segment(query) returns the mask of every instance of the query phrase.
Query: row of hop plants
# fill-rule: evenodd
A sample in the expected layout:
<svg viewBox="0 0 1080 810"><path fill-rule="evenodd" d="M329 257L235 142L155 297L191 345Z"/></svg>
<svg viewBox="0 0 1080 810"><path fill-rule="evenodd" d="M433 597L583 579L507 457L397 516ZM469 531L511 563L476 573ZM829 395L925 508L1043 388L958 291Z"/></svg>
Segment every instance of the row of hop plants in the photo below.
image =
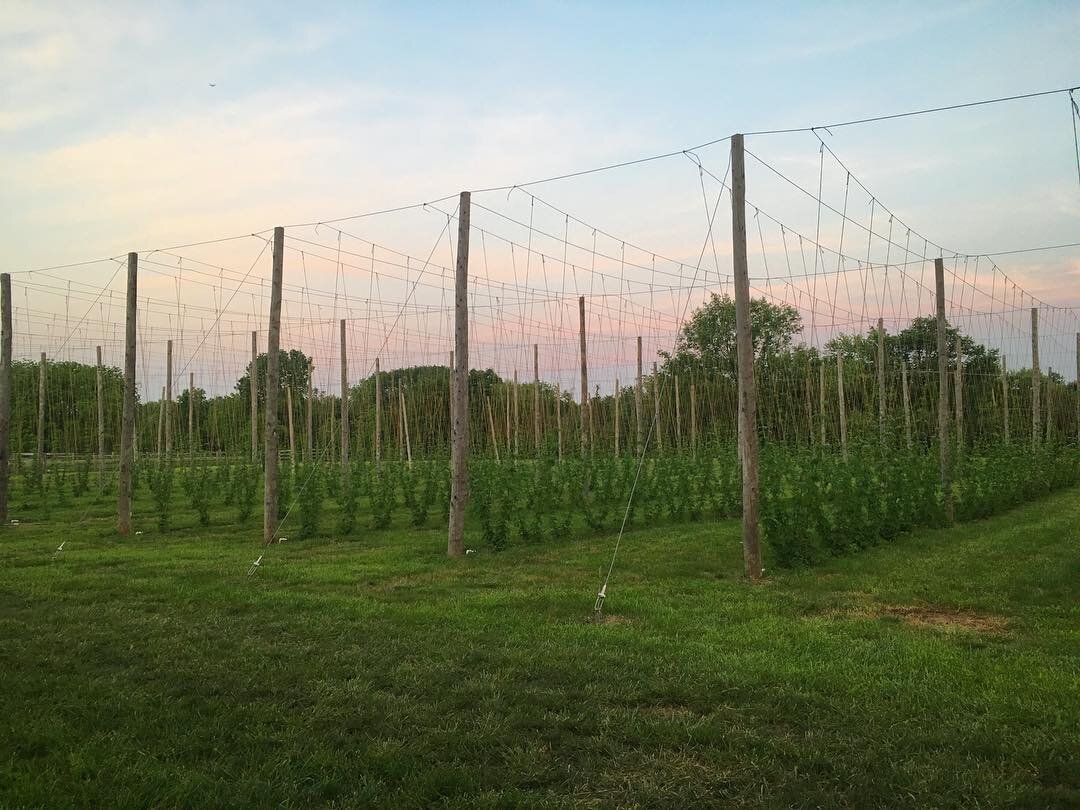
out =
<svg viewBox="0 0 1080 810"><path fill-rule="evenodd" d="M762 451L760 516L764 537L778 565L788 567L814 564L832 556L847 554L887 542L918 527L942 526L946 521L946 505L936 448L883 456L875 447L855 448L849 459L817 449L799 450L771 445ZM957 458L953 472L954 517L960 521L984 518L1080 482L1080 448L1066 445L1039 448L997 445L974 448Z"/></svg>

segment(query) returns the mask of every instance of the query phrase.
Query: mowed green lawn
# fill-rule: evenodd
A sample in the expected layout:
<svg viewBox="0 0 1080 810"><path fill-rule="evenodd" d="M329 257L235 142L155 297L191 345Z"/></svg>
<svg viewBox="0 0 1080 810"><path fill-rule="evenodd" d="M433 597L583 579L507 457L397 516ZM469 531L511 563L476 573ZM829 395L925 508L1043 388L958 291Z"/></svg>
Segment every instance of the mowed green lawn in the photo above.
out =
<svg viewBox="0 0 1080 810"><path fill-rule="evenodd" d="M609 560L614 538L602 537L445 559L443 530L398 530L272 546L254 578L245 575L257 553L256 531L181 529L159 536L147 518L143 536L118 541L104 516L53 513L51 525L27 523L0 533L0 806L567 806L1080 806L1080 492L1071 490L993 520L944 531L923 531L888 546L798 573L767 570L768 582L755 588L742 582L738 525L726 523L630 532L622 543L603 623L589 622L600 570Z"/></svg>

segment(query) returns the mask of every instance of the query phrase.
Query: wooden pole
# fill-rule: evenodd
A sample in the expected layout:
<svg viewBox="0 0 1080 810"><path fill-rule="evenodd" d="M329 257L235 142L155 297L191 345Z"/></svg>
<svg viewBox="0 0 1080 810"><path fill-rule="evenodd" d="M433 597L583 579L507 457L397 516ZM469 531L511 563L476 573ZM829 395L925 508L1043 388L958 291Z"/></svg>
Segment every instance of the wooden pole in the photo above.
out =
<svg viewBox="0 0 1080 810"><path fill-rule="evenodd" d="M163 456L164 440L164 436L165 398L166 390L163 385L159 399L156 452L159 462Z"/></svg>
<svg viewBox="0 0 1080 810"><path fill-rule="evenodd" d="M313 378L314 366L312 361L309 361L308 368L307 393L305 415L305 462L311 463L313 456L313 445L314 441L313 424Z"/></svg>
<svg viewBox="0 0 1080 810"><path fill-rule="evenodd" d="M690 404L690 423L691 451L692 455L696 457L697 451L697 426L696 387L695 383L692 378L689 388Z"/></svg>
<svg viewBox="0 0 1080 810"><path fill-rule="evenodd" d="M10 274L4 272L0 277L0 525L8 525L8 501L10 481L10 425L12 385L12 353L13 345L12 322L11 287ZM100 347L99 349L99 368L100 366Z"/></svg>
<svg viewBox="0 0 1080 810"><path fill-rule="evenodd" d="M824 362L822 360L819 365L819 411L820 433L820 441L822 446L827 445L826 386L826 371Z"/></svg>
<svg viewBox="0 0 1080 810"><path fill-rule="evenodd" d="M495 461L499 463L500 459L498 445L498 441L493 414L493 410L490 397L485 396L485 403L487 411L493 452Z"/></svg>
<svg viewBox="0 0 1080 810"><path fill-rule="evenodd" d="M661 420L660 395L660 383L658 373L658 365L654 360L653 367L652 390L653 398L654 420L653 432L655 436L656 449L658 454L662 452L662 440L663 434Z"/></svg>
<svg viewBox="0 0 1080 810"><path fill-rule="evenodd" d="M466 191L460 194L458 217L458 244L455 273L455 366L453 378L453 429L451 455L451 499L447 554L455 558L464 555L464 528L465 512L468 499L469 398L468 381L469 362L468 347L469 319L468 296L468 272L471 194Z"/></svg>
<svg viewBox="0 0 1080 810"><path fill-rule="evenodd" d="M1009 400L1009 388L1006 356L1003 353L1001 357L1002 371L1002 376L1001 380L1002 386L1003 420L1004 442L1007 447L1011 442L1010 429Z"/></svg>
<svg viewBox="0 0 1080 810"><path fill-rule="evenodd" d="M681 452L682 446L682 425L680 401L680 391L679 378L676 373L673 378L676 424L676 453Z"/></svg>
<svg viewBox="0 0 1080 810"><path fill-rule="evenodd" d="M279 226L274 228L271 296L269 316L267 355L267 378L265 399L264 522L264 544L270 544L274 538L278 524L278 413L280 324L282 290L284 237L284 228Z"/></svg>
<svg viewBox="0 0 1080 810"><path fill-rule="evenodd" d="M619 440L620 426L620 408L619 404L620 394L620 389L619 380L616 376L615 380L614 397L614 454L616 458L620 456L620 444Z"/></svg>
<svg viewBox="0 0 1080 810"><path fill-rule="evenodd" d="M938 431L941 480L945 503L946 522L950 525L954 522L954 508L951 477L951 467L948 406L949 392L945 299L944 267L943 258L936 258L935 264L936 306L936 345L938 357Z"/></svg>
<svg viewBox="0 0 1080 810"><path fill-rule="evenodd" d="M382 395L382 387L380 358L376 358L375 363L375 400L374 441L375 459L377 467L381 467L381 449L382 441L381 437Z"/></svg>
<svg viewBox="0 0 1080 810"><path fill-rule="evenodd" d="M47 360L45 352L41 352L39 367L37 436L37 457L36 462L39 475L44 475L46 466L45 451L45 428L46 406L46 372Z"/></svg>
<svg viewBox="0 0 1080 810"><path fill-rule="evenodd" d="M165 447L166 457L171 463L172 439L172 423L171 419L172 389L172 369L173 343L171 339L167 341L166 376L165 421Z"/></svg>
<svg viewBox="0 0 1080 810"><path fill-rule="evenodd" d="M448 429L448 444L452 446L453 436L454 397L454 371L455 367L454 356L452 349L449 353L448 382L448 416L449 420Z"/></svg>
<svg viewBox="0 0 1080 810"><path fill-rule="evenodd" d="M902 403L903 404L905 432L906 446L910 451L913 446L911 409L910 404L910 394L907 365L906 361L901 360L901 369Z"/></svg>
<svg viewBox="0 0 1080 810"><path fill-rule="evenodd" d="M1041 375L1039 361L1038 316L1038 307L1031 307L1032 371L1032 446L1038 448L1041 438Z"/></svg>
<svg viewBox="0 0 1080 810"><path fill-rule="evenodd" d="M513 451L516 458L519 454L520 447L519 394L519 388L518 373L516 368L513 373L513 385L512 389L513 399Z"/></svg>
<svg viewBox="0 0 1080 810"><path fill-rule="evenodd" d="M534 343L534 398L534 440L537 458L541 455L542 451L541 430L541 400L540 383L538 361L538 345Z"/></svg>
<svg viewBox="0 0 1080 810"><path fill-rule="evenodd" d="M193 464L193 460L195 443L195 431L194 412L195 408L194 391L194 373L189 371L189 378L188 421L189 455L189 464Z"/></svg>
<svg viewBox="0 0 1080 810"><path fill-rule="evenodd" d="M340 319L340 388L341 402L340 406L341 426L340 434L341 448L341 473L343 485L346 481L349 471L350 432L349 415L349 393L347 352L346 319Z"/></svg>
<svg viewBox="0 0 1080 810"><path fill-rule="evenodd" d="M885 398L886 394L885 379L885 335L883 318L879 317L877 323L877 378L878 400L879 441L883 448L886 442L886 405Z"/></svg>
<svg viewBox="0 0 1080 810"><path fill-rule="evenodd" d="M127 273L124 394L122 412L117 510L117 530L120 535L127 536L132 533L131 515L132 507L132 478L134 462L134 439L136 392L135 380L136 370L136 338L138 253L128 253Z"/></svg>
<svg viewBox="0 0 1080 810"><path fill-rule="evenodd" d="M643 452L644 444L643 399L643 360L642 337L637 335L636 347L637 351L637 368L635 392L635 416L636 438L636 454L640 458Z"/></svg>
<svg viewBox="0 0 1080 810"><path fill-rule="evenodd" d="M251 450L251 458L252 464L258 463L258 411L257 394L258 390L257 369L257 331L252 330L251 336L250 395Z"/></svg>
<svg viewBox="0 0 1080 810"><path fill-rule="evenodd" d="M838 348L836 356L837 364L838 404L841 449L844 460L849 459L848 448L848 437L846 407L844 383L843 360L842 350Z"/></svg>
<svg viewBox="0 0 1080 810"><path fill-rule="evenodd" d="M296 465L296 450L294 426L293 401L291 390L291 385L286 384L285 388L288 425L289 446L290 458L290 469L295 477Z"/></svg>
<svg viewBox="0 0 1080 810"><path fill-rule="evenodd" d="M403 388L399 383L398 392L399 390L399 402L402 428L403 428L405 452L407 465L411 468L412 464L411 446L408 421L406 403Z"/></svg>
<svg viewBox="0 0 1080 810"><path fill-rule="evenodd" d="M591 419L589 400L587 365L585 297L579 296L579 324L581 385L580 408L581 454L585 459L590 443L589 430Z"/></svg>
<svg viewBox="0 0 1080 810"><path fill-rule="evenodd" d="M105 462L104 388L102 351L101 346L96 346L96 387L98 442L98 466L99 492L104 490ZM4 517L0 517L1 522Z"/></svg>
<svg viewBox="0 0 1080 810"><path fill-rule="evenodd" d="M560 462L563 460L563 437L561 411L561 385L556 381L555 392L555 399L557 439L557 457Z"/></svg>
<svg viewBox="0 0 1080 810"><path fill-rule="evenodd" d="M731 136L733 276L735 291L737 360L738 359L739 439L742 474L742 532L745 572L751 581L758 581L762 574L758 519L758 450L756 389L754 373L754 356L750 317L750 295L747 262L746 233L744 147L742 133Z"/></svg>
<svg viewBox="0 0 1080 810"><path fill-rule="evenodd" d="M959 332L957 333L956 346L956 365L954 371L954 408L956 452L959 454L963 452L965 442L964 423L963 376L963 350L961 345Z"/></svg>

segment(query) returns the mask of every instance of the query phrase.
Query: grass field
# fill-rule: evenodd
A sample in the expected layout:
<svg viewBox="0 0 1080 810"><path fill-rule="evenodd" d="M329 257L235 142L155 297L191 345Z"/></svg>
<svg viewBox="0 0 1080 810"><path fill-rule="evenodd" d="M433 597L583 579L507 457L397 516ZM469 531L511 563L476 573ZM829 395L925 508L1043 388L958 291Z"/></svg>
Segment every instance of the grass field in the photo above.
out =
<svg viewBox="0 0 1080 810"><path fill-rule="evenodd" d="M254 578L244 576L258 549L251 532L186 529L117 541L106 517L55 512L48 526L25 522L0 534L0 795L1 806L301 806L740 805L795 806L1080 806L1080 492L1072 489L995 519L945 531L922 531L884 547L801 572L779 574L757 588L742 583L737 523L635 531L624 540L602 624L589 623L599 570L609 559L613 537L524 547L447 561L443 530L391 530L344 542L322 540L274 545Z"/></svg>

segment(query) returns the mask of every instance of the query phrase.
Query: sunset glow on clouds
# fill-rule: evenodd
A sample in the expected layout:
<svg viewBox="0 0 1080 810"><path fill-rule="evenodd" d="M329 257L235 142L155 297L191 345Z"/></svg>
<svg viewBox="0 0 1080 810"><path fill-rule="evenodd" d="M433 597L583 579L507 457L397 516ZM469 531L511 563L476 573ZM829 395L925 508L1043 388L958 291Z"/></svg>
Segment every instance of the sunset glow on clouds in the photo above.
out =
<svg viewBox="0 0 1080 810"><path fill-rule="evenodd" d="M799 126L1080 84L1075 52L1080 11L1065 5L1022 8L994 2L879 10L840 4L780 10L690 4L677 10L623 4L441 7L244 5L218 6L6 3L0 13L0 115L3 270L18 271L268 230L276 224L311 223L673 151L741 131ZM688 294L696 304L709 290L618 295L634 285L679 286L649 272L652 251L687 265L685 287L703 254L702 282L718 292L730 267L730 215L725 198L709 245L706 218L719 186L682 155L668 160L529 188L539 197L618 238L599 237L600 263L590 250L567 250L569 263L591 271L563 272L560 215L537 211L523 192L477 194L476 202L548 231L555 239L532 234L536 259L521 267L525 253L489 241L485 265L475 235L472 265L478 277L520 285L528 269L533 300L505 302L490 286L477 301L475 339L494 364L528 366L533 342L569 340L576 326L573 296L596 295L596 341L673 332ZM880 202L919 233L950 249L978 253L1080 241L1080 199L1066 97L1055 97L842 129L821 136ZM448 324L435 289L418 286L404 311L407 284L382 267L379 305L372 304L374 281L358 256L341 260L335 231L310 228L289 232L313 242L299 267L300 242L287 254L290 318L326 322L322 333L296 331L326 369L333 354L333 319L356 318L357 359L391 348L442 356ZM194 337L221 310L238 277L189 274L182 285L163 267L141 279L144 295L179 302L172 321L165 305L146 310L147 346L184 326ZM418 259L449 266L444 213L421 209L399 216L342 223L341 229ZM1080 249L1000 257L1000 268L1029 293L1055 305L1080 305ZM791 229L837 247L840 220L821 219L813 202L748 160L748 198ZM54 344L88 308L89 292L67 294L67 280L101 289L116 270L109 263L55 275L56 295L36 291L24 314L52 312L58 320L39 339ZM816 138L800 133L747 138L747 147L805 188L817 188L820 157ZM256 328L261 302L246 289L226 307L236 334L211 340L220 356L190 358L205 368L243 365L245 318ZM750 232L752 276L786 272L789 259L778 226ZM262 244L255 238L180 253L211 265L246 271ZM525 245L530 232L480 211L473 222ZM822 197L836 207L844 201L843 173L826 167ZM728 160L723 142L696 155L708 170L722 177ZM552 353L544 365L554 375L574 365L571 349ZM110 338L99 305L97 334L86 316L85 344ZM629 346L613 350L606 376L612 379L631 356ZM859 252L884 263L886 244L865 244ZM591 229L575 226L569 236L590 249ZM346 252L371 252L370 244L344 237ZM797 289L769 286L770 295L795 299ZM159 362L152 352L145 362L148 388ZM867 221L866 195L848 213ZM630 268L622 259L622 239L645 250L630 249ZM303 287L338 293L317 301ZM262 261L253 278L266 279L270 263ZM911 316L894 303L886 315Z"/></svg>

